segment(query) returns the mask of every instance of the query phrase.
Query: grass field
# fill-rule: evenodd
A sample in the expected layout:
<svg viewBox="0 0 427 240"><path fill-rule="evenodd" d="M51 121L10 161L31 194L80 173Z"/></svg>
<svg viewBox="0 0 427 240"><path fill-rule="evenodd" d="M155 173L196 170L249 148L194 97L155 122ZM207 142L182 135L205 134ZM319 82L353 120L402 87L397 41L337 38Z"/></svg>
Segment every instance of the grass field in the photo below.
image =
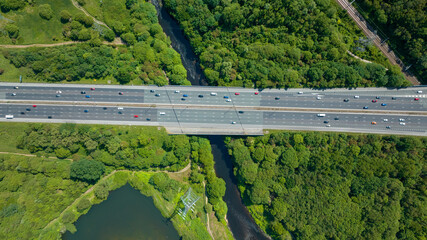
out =
<svg viewBox="0 0 427 240"><path fill-rule="evenodd" d="M16 43L21 45L25 44L44 43L52 43L64 41L62 33L62 24L60 21L60 12L65 9L73 15L82 12L73 6L71 0L36 0L34 6L29 5L23 9L16 11L11 11L7 13L1 13L3 17L14 21L19 28L19 36ZM39 15L38 7L43 4L50 4L53 11L53 17L49 20L42 19ZM10 44L10 40L4 38L0 38L0 44ZM6 20L0 20L0 30L7 22Z"/></svg>

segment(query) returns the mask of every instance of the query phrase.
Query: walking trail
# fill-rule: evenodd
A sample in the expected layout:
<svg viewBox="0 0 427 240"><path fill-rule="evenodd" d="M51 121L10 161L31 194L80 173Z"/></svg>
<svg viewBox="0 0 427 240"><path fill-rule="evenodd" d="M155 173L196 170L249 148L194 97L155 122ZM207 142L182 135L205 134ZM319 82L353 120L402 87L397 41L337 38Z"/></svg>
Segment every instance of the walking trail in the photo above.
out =
<svg viewBox="0 0 427 240"><path fill-rule="evenodd" d="M37 155L29 154L18 153L10 152L0 152L0 154L8 154L17 155L24 156L33 157L37 157ZM55 159L59 159L56 157L48 157L46 158ZM73 161L72 159L65 159L63 160L68 160ZM45 156L40 156L43 157Z"/></svg>

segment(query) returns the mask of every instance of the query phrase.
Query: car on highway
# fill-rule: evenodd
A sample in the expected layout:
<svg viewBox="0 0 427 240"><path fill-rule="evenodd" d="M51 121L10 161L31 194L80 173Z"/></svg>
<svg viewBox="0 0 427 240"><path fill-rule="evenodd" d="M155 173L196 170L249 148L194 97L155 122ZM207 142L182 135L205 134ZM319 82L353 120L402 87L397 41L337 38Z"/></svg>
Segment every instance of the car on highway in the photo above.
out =
<svg viewBox="0 0 427 240"><path fill-rule="evenodd" d="M326 127L331 127L331 125L329 124L327 124Z"/></svg>
<svg viewBox="0 0 427 240"><path fill-rule="evenodd" d="M211 92L210 95L213 96L217 96L217 93L215 92Z"/></svg>
<svg viewBox="0 0 427 240"><path fill-rule="evenodd" d="M151 121L151 118L146 118L147 121Z"/></svg>
<svg viewBox="0 0 427 240"><path fill-rule="evenodd" d="M319 96L316 97L317 100L321 100L321 97Z"/></svg>
<svg viewBox="0 0 427 240"><path fill-rule="evenodd" d="M230 123L235 124L237 123L234 121Z"/></svg>
<svg viewBox="0 0 427 240"><path fill-rule="evenodd" d="M349 102L349 99L345 99L342 101L346 102Z"/></svg>
<svg viewBox="0 0 427 240"><path fill-rule="evenodd" d="M384 122L388 122L388 119L383 119Z"/></svg>
<svg viewBox="0 0 427 240"><path fill-rule="evenodd" d="M26 108L26 111L31 111L31 109L30 108Z"/></svg>
<svg viewBox="0 0 427 240"><path fill-rule="evenodd" d="M324 121L325 125L326 124L330 122L327 120Z"/></svg>
<svg viewBox="0 0 427 240"><path fill-rule="evenodd" d="M302 94L304 93L300 91L299 93L298 91L298 94Z"/></svg>
<svg viewBox="0 0 427 240"><path fill-rule="evenodd" d="M418 91L416 92L420 94L424 92L420 90L418 90Z"/></svg>
<svg viewBox="0 0 427 240"><path fill-rule="evenodd" d="M88 98L92 97L89 95L84 96L87 98Z"/></svg>
<svg viewBox="0 0 427 240"><path fill-rule="evenodd" d="M81 94L86 94L86 92L85 91L81 91Z"/></svg>
<svg viewBox="0 0 427 240"><path fill-rule="evenodd" d="M418 98L414 98L415 101L418 101L420 99Z"/></svg>
<svg viewBox="0 0 427 240"><path fill-rule="evenodd" d="M92 90L92 91L96 89L93 87L89 89Z"/></svg>
<svg viewBox="0 0 427 240"><path fill-rule="evenodd" d="M118 107L118 110L123 110L125 108L121 107Z"/></svg>
<svg viewBox="0 0 427 240"><path fill-rule="evenodd" d="M188 94L183 94L183 97L188 97Z"/></svg>
<svg viewBox="0 0 427 240"><path fill-rule="evenodd" d="M59 91L56 91L56 93L60 93L59 94L63 92L61 90L57 90Z"/></svg>
<svg viewBox="0 0 427 240"><path fill-rule="evenodd" d="M16 96L16 93L12 93L11 96Z"/></svg>
<svg viewBox="0 0 427 240"><path fill-rule="evenodd" d="M339 120L339 117L335 117L334 120Z"/></svg>
<svg viewBox="0 0 427 240"><path fill-rule="evenodd" d="M357 95L353 97L356 99L359 99L359 96Z"/></svg>
<svg viewBox="0 0 427 240"><path fill-rule="evenodd" d="M407 125L406 124L405 122L400 122L399 124L403 126Z"/></svg>
<svg viewBox="0 0 427 240"><path fill-rule="evenodd" d="M399 122L404 122L406 120L401 118L400 117Z"/></svg>
<svg viewBox="0 0 427 240"><path fill-rule="evenodd" d="M51 119L52 117L53 116L48 116L48 119Z"/></svg>
<svg viewBox="0 0 427 240"><path fill-rule="evenodd" d="M183 98L180 99L183 101L185 101L187 99L183 97Z"/></svg>
<svg viewBox="0 0 427 240"><path fill-rule="evenodd" d="M236 92L235 95L240 95L240 93Z"/></svg>
<svg viewBox="0 0 427 240"><path fill-rule="evenodd" d="M231 99L226 99L226 102L231 102Z"/></svg>
<svg viewBox="0 0 427 240"><path fill-rule="evenodd" d="M167 113L163 112L159 112L160 115L165 115Z"/></svg>
<svg viewBox="0 0 427 240"><path fill-rule="evenodd" d="M103 110L107 110L107 107L103 107Z"/></svg>
<svg viewBox="0 0 427 240"><path fill-rule="evenodd" d="M380 96L376 96L376 99L380 99L381 97Z"/></svg>
<svg viewBox="0 0 427 240"><path fill-rule="evenodd" d="M222 98L227 99L229 98L229 96L225 96Z"/></svg>
<svg viewBox="0 0 427 240"><path fill-rule="evenodd" d="M275 100L280 100L280 97L275 97Z"/></svg>
<svg viewBox="0 0 427 240"><path fill-rule="evenodd" d="M372 125L376 125L377 123L374 121L371 122Z"/></svg>
<svg viewBox="0 0 427 240"><path fill-rule="evenodd" d="M36 105L32 105L33 108L36 108L38 106Z"/></svg>
<svg viewBox="0 0 427 240"><path fill-rule="evenodd" d="M134 115L134 118L138 118L139 116L138 115Z"/></svg>
<svg viewBox="0 0 427 240"><path fill-rule="evenodd" d="M387 104L385 103L381 103L381 106L387 106Z"/></svg>
<svg viewBox="0 0 427 240"><path fill-rule="evenodd" d="M56 97L60 97L62 95L58 94L57 93Z"/></svg>
<svg viewBox="0 0 427 240"><path fill-rule="evenodd" d="M175 90L175 93L180 93L180 90Z"/></svg>
<svg viewBox="0 0 427 240"><path fill-rule="evenodd" d="M199 98L203 98L205 96L201 95L198 95Z"/></svg>
<svg viewBox="0 0 427 240"><path fill-rule="evenodd" d="M117 94L122 95L123 95L123 92L120 92Z"/></svg>
<svg viewBox="0 0 427 240"><path fill-rule="evenodd" d="M16 86L15 85L14 89L18 89L20 87Z"/></svg>
<svg viewBox="0 0 427 240"><path fill-rule="evenodd" d="M245 112L243 111L238 111L238 113L243 114Z"/></svg>
<svg viewBox="0 0 427 240"><path fill-rule="evenodd" d="M122 114L122 111L118 111L118 114Z"/></svg>
<svg viewBox="0 0 427 240"><path fill-rule="evenodd" d="M155 94L156 97L160 97L160 94L158 93Z"/></svg>
<svg viewBox="0 0 427 240"><path fill-rule="evenodd" d="M254 92L255 95L258 95L260 93L258 92Z"/></svg>
<svg viewBox="0 0 427 240"><path fill-rule="evenodd" d="M378 101L374 99L374 100L371 101L374 103L376 103Z"/></svg>
<svg viewBox="0 0 427 240"><path fill-rule="evenodd" d="M391 129L391 126L386 126L387 129Z"/></svg>
<svg viewBox="0 0 427 240"><path fill-rule="evenodd" d="M26 113L22 111L21 114L24 115Z"/></svg>
<svg viewBox="0 0 427 240"><path fill-rule="evenodd" d="M150 92L153 93L156 91L152 89L151 88Z"/></svg>
<svg viewBox="0 0 427 240"><path fill-rule="evenodd" d="M90 112L86 109L83 111L86 113Z"/></svg>
<svg viewBox="0 0 427 240"><path fill-rule="evenodd" d="M395 97L390 98L393 100L394 100L398 99Z"/></svg>
<svg viewBox="0 0 427 240"><path fill-rule="evenodd" d="M369 107L368 106L364 106L363 109L368 109Z"/></svg>

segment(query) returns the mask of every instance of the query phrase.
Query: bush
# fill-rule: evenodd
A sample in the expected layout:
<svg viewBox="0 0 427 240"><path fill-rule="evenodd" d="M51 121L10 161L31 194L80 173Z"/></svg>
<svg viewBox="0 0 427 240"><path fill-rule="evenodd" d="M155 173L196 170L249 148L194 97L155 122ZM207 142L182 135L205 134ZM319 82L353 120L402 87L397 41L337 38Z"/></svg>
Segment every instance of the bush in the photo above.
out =
<svg viewBox="0 0 427 240"><path fill-rule="evenodd" d="M114 40L115 36L114 32L111 30L107 29L104 34L103 37L106 41L112 42Z"/></svg>
<svg viewBox="0 0 427 240"><path fill-rule="evenodd" d="M64 159L70 156L71 154L71 153L68 149L60 148L55 150L55 156L56 154L57 158L62 159Z"/></svg>
<svg viewBox="0 0 427 240"><path fill-rule="evenodd" d="M13 24L7 24L4 28L8 34L10 38L15 39L18 37L19 33L19 29L17 25Z"/></svg>
<svg viewBox="0 0 427 240"><path fill-rule="evenodd" d="M75 220L75 216L73 212L71 211L67 211L67 213L66 211L62 217L62 222L65 223L71 223Z"/></svg>
<svg viewBox="0 0 427 240"><path fill-rule="evenodd" d="M121 37L127 44L131 45L135 44L136 40L136 38L134 34L129 32L128 33L122 34Z"/></svg>
<svg viewBox="0 0 427 240"><path fill-rule="evenodd" d="M82 24L86 27L90 27L92 26L94 22L92 18L88 16L83 13L80 13L76 15L74 19Z"/></svg>
<svg viewBox="0 0 427 240"><path fill-rule="evenodd" d="M82 41L86 41L91 39L91 34L89 30L87 29L82 29L78 34L78 40Z"/></svg>
<svg viewBox="0 0 427 240"><path fill-rule="evenodd" d="M82 212L86 209L90 207L91 206L91 202L86 198L84 198L78 202L76 206L77 211Z"/></svg>
<svg viewBox="0 0 427 240"><path fill-rule="evenodd" d="M84 0L76 0L80 6L84 6L86 3L86 1Z"/></svg>
<svg viewBox="0 0 427 240"><path fill-rule="evenodd" d="M60 13L60 19L62 23L66 23L71 21L72 15L66 10L62 10Z"/></svg>
<svg viewBox="0 0 427 240"><path fill-rule="evenodd" d="M95 195L98 199L103 200L107 198L109 194L108 187L105 183L103 183L101 184L94 189Z"/></svg>
<svg viewBox="0 0 427 240"><path fill-rule="evenodd" d="M2 75L4 73L4 69L1 69L0 67L0 75Z"/></svg>
<svg viewBox="0 0 427 240"><path fill-rule="evenodd" d="M95 182L101 177L105 170L105 166L101 163L97 161L93 160L88 160L84 159L77 162L73 162L71 165L70 170L70 176L71 178L83 181L90 183L94 183Z"/></svg>
<svg viewBox="0 0 427 240"><path fill-rule="evenodd" d="M53 12L50 5L48 4L43 4L39 6L39 13L40 17L44 19L49 20L52 18L53 14Z"/></svg>
<svg viewBox="0 0 427 240"><path fill-rule="evenodd" d="M21 8L25 6L26 0L4 0L0 1L0 7L3 12L7 12L11 10L16 10Z"/></svg>

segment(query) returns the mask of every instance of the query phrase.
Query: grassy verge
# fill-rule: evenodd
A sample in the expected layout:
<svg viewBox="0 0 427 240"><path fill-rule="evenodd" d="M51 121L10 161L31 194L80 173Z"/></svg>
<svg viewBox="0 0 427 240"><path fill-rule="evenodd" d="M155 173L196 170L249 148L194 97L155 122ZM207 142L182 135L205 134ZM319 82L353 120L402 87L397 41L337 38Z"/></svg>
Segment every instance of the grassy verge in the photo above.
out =
<svg viewBox="0 0 427 240"><path fill-rule="evenodd" d="M33 5L28 5L23 9L15 11L11 11L6 13L1 13L4 17L13 21L19 27L19 36L16 43L21 44L48 43L63 42L62 29L63 25L60 21L60 12L65 9L73 15L82 12L72 5L71 0L63 0L59 1L53 0L36 0ZM48 4L51 6L53 14L51 19L49 20L42 19L39 15L39 11L38 7L44 4ZM11 44L10 40L4 39L0 39L0 44ZM0 30L7 22L4 20L0 20Z"/></svg>

